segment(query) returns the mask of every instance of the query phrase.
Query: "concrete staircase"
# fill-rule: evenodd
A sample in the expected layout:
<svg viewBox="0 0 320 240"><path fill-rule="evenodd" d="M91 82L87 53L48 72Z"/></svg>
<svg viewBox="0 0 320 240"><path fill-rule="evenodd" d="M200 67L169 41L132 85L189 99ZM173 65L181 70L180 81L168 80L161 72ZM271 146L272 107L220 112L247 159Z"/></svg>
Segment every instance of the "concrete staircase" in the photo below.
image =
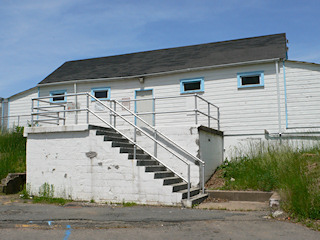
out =
<svg viewBox="0 0 320 240"><path fill-rule="evenodd" d="M200 189L197 187L192 187L190 190L190 201L187 200L188 186L186 182L149 155L142 150L137 148L136 153L137 166L144 167L146 174L153 174L155 179L159 179L159 181L163 181L163 185L170 186L172 187L172 192L182 193L182 197L181 201L184 206L189 207L195 204L199 204L208 197L208 194L204 194L200 193ZM127 139L113 129L97 126L90 125L90 129L96 130L96 135L104 136L104 141L111 141L114 148L119 148L119 154L128 154L128 159L134 159L134 145Z"/></svg>

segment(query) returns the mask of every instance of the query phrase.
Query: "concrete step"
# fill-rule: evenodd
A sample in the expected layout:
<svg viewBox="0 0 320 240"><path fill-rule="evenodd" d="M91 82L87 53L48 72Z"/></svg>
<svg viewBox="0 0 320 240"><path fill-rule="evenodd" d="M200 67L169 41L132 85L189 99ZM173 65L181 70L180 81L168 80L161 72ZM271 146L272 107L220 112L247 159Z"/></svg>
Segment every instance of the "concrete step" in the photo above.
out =
<svg viewBox="0 0 320 240"><path fill-rule="evenodd" d="M134 148L129 148L121 147L120 149L120 153L129 153L133 154L134 150ZM136 149L136 153L139 154L144 154L144 151L140 149Z"/></svg>
<svg viewBox="0 0 320 240"><path fill-rule="evenodd" d="M208 196L208 194L198 194L192 197L188 200L189 199L184 199L182 200L182 204L186 207L191 207L196 204L199 204L205 200Z"/></svg>
<svg viewBox="0 0 320 240"><path fill-rule="evenodd" d="M191 188L190 191L190 197L194 196L200 193L200 189L198 188ZM184 189L177 192L182 193L182 199L186 199L187 198L188 190L189 189Z"/></svg>
<svg viewBox="0 0 320 240"><path fill-rule="evenodd" d="M132 143L122 142L112 142L112 147L122 147L129 148L133 148L134 145Z"/></svg>
<svg viewBox="0 0 320 240"><path fill-rule="evenodd" d="M173 176L175 177L170 177L164 178L163 185L171 185L173 184L182 182L182 179L179 177Z"/></svg>
<svg viewBox="0 0 320 240"><path fill-rule="evenodd" d="M151 156L147 154L136 154L136 158L135 159L151 159ZM128 157L128 159L134 159L134 155L135 154L129 154Z"/></svg>
<svg viewBox="0 0 320 240"><path fill-rule="evenodd" d="M94 130L107 131L112 131L116 132L113 128L107 127L105 127L93 125L90 124L89 127L90 130Z"/></svg>
<svg viewBox="0 0 320 240"><path fill-rule="evenodd" d="M167 170L167 168L163 166L159 165L154 165L156 166L145 166L145 172L166 172Z"/></svg>
<svg viewBox="0 0 320 240"><path fill-rule="evenodd" d="M174 173L168 170L166 171L164 171L154 172L154 177L155 179L159 179L169 177L173 177L174 175Z"/></svg>
<svg viewBox="0 0 320 240"><path fill-rule="evenodd" d="M121 137L111 136L106 136L105 134L104 139L104 141L108 141L119 142L127 142L128 144L129 140L120 136Z"/></svg>
<svg viewBox="0 0 320 240"><path fill-rule="evenodd" d="M122 137L122 135L116 132L112 131L105 131L97 130L96 133L96 135L100 135L100 136L102 135L107 136Z"/></svg>
<svg viewBox="0 0 320 240"><path fill-rule="evenodd" d="M188 184L185 182L181 182L179 183L171 184L170 186L174 187L173 188L173 192L177 192L181 190L186 189L188 188Z"/></svg>
<svg viewBox="0 0 320 240"><path fill-rule="evenodd" d="M148 166L159 165L159 162L155 160L149 159L141 159L137 160L137 166Z"/></svg>

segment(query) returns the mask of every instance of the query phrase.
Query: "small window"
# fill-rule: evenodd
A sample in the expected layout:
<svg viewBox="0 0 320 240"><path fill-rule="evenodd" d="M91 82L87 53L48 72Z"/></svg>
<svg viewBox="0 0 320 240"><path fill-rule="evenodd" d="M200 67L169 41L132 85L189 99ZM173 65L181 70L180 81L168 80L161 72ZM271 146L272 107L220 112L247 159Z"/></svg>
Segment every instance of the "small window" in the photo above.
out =
<svg viewBox="0 0 320 240"><path fill-rule="evenodd" d="M253 72L239 73L237 74L238 84L238 88L257 87L265 86L264 85L264 72L262 71L255 71L257 72Z"/></svg>
<svg viewBox="0 0 320 240"><path fill-rule="evenodd" d="M110 88L108 87L104 87L106 88L92 88L91 91L91 95L100 100L109 100L110 98ZM94 97L93 99L92 97L92 101L95 101Z"/></svg>
<svg viewBox="0 0 320 240"><path fill-rule="evenodd" d="M197 78L195 79L184 79L180 80L180 93L188 93L203 92L204 90L204 79L202 78Z"/></svg>
<svg viewBox="0 0 320 240"><path fill-rule="evenodd" d="M53 97L49 100L52 102L66 102L66 96L60 96L62 95L66 95L67 93L67 91L65 90L59 90L55 91L51 91L50 93L50 97L51 96ZM57 97L54 97L55 96Z"/></svg>

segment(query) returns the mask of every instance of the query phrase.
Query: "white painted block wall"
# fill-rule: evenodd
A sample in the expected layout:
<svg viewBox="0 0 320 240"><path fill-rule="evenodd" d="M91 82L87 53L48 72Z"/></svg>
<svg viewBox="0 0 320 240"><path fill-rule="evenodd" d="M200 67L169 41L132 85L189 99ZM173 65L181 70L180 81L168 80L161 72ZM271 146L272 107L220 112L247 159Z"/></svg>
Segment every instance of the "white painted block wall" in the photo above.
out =
<svg viewBox="0 0 320 240"><path fill-rule="evenodd" d="M69 127L33 128L26 128L25 133L28 137L27 142L27 185L30 189L32 194L38 195L41 186L45 183L54 185L54 196L59 197L90 201L92 199L98 202L129 202L131 201L143 204L160 204L173 205L180 204L182 197L182 193L173 193L171 186L163 186L163 180L159 179L154 179L154 173L144 173L145 168L136 166L136 160L128 160L128 154L119 154L119 148L111 148L111 142L103 142L103 136L95 136L95 130L88 130L87 126L76 128ZM85 155L89 152L93 152L98 153L96 157L90 158Z"/></svg>

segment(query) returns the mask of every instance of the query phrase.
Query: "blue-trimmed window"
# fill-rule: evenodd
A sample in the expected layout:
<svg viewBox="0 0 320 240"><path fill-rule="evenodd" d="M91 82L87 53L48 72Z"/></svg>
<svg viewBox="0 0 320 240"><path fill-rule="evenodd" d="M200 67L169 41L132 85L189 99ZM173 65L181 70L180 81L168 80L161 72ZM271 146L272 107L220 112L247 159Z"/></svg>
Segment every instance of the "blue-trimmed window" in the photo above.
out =
<svg viewBox="0 0 320 240"><path fill-rule="evenodd" d="M92 88L91 91L91 95L92 95L96 98L100 100L109 100L110 98L110 87L104 87L100 88ZM93 99L92 97L92 101L95 101L94 97Z"/></svg>
<svg viewBox="0 0 320 240"><path fill-rule="evenodd" d="M204 79L202 78L195 78L191 79L184 79L180 80L180 93L189 93L204 92Z"/></svg>
<svg viewBox="0 0 320 240"><path fill-rule="evenodd" d="M50 102L59 102L57 103L61 102L59 103L65 102L67 101L66 96L59 96L61 95L65 95L67 94L67 90L57 90L55 91L50 91L50 96L52 96L52 98L50 98ZM57 97L54 97L55 96Z"/></svg>
<svg viewBox="0 0 320 240"><path fill-rule="evenodd" d="M256 72L251 72L237 73L238 88L259 87L263 87L264 85L264 72L262 71L254 71Z"/></svg>

